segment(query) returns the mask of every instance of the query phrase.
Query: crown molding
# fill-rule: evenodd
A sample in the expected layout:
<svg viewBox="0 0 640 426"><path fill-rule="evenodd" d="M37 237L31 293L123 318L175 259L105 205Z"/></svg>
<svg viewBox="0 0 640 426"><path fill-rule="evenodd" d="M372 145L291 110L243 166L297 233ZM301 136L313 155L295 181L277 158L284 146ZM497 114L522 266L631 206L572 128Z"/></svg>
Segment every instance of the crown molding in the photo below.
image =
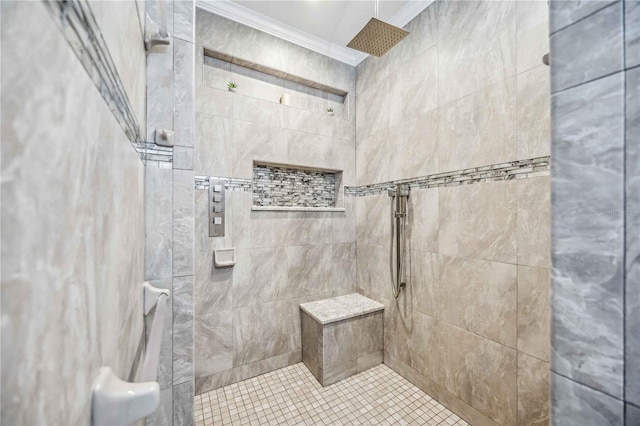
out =
<svg viewBox="0 0 640 426"><path fill-rule="evenodd" d="M369 55L346 47L334 44L247 8L229 0L196 0L197 7L207 11L285 40L300 46L353 66L356 66ZM435 0L411 0L388 21L393 25L403 27Z"/></svg>

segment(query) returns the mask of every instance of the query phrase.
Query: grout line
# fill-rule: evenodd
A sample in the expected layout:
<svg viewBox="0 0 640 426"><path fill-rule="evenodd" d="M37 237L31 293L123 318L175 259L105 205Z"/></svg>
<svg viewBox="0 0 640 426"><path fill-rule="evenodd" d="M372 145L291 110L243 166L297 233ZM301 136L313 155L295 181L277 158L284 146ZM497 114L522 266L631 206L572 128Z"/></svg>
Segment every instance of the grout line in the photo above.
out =
<svg viewBox="0 0 640 426"><path fill-rule="evenodd" d="M607 396L618 401L622 401L624 406L625 401L620 398L600 389L593 387L592 385L586 384L557 371L552 366L550 369L552 373L571 381L571 382L576 383L587 388L591 390Z"/></svg>
<svg viewBox="0 0 640 426"><path fill-rule="evenodd" d="M590 80L573 85L551 93L552 99L554 96L576 88L610 77L620 73L624 73L626 71L623 66L623 68L614 72L603 75Z"/></svg>
<svg viewBox="0 0 640 426"><path fill-rule="evenodd" d="M580 18L579 19L560 28L549 34L549 38L554 35L583 21L584 21L600 12L605 9L611 7L615 6L617 4L623 3L623 0L618 0L606 5L601 8L596 10L585 16ZM552 0L550 1L554 2L557 0ZM551 9L551 7L549 12L553 12Z"/></svg>

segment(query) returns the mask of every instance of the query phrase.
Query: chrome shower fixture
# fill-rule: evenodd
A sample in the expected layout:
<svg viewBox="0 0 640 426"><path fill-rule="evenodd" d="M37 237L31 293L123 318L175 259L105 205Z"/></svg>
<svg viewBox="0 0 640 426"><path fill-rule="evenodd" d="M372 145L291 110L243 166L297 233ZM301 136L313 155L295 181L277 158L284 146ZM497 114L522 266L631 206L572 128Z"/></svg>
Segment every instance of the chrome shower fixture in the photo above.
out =
<svg viewBox="0 0 640 426"><path fill-rule="evenodd" d="M389 196L392 197L394 226L392 232L392 240L395 244L395 276L392 282L392 289L394 297L397 299L402 289L407 286L404 280L404 265L406 246L406 231L407 209L407 204L410 188L407 184L397 184L396 188L388 191Z"/></svg>

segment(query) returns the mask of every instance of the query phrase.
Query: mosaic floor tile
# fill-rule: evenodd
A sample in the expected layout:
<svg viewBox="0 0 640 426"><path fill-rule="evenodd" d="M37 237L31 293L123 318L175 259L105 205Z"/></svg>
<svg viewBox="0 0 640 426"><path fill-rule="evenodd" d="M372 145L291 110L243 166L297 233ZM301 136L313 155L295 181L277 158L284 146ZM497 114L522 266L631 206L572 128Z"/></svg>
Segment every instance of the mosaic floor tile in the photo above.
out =
<svg viewBox="0 0 640 426"><path fill-rule="evenodd" d="M469 425L467 423L385 365L379 365L326 387L321 386L302 363L294 365L199 395L195 396L195 426L226 425L399 425Z"/></svg>

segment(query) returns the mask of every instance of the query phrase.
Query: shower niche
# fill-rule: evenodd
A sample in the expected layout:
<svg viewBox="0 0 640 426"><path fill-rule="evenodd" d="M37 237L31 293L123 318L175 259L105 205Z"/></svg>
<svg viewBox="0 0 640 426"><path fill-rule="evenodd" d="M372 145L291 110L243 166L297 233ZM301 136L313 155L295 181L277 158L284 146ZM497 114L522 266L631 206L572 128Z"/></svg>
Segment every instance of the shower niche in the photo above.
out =
<svg viewBox="0 0 640 426"><path fill-rule="evenodd" d="M252 210L277 211L344 211L344 199L341 170L325 169L296 165L272 163L253 161L253 199Z"/></svg>

